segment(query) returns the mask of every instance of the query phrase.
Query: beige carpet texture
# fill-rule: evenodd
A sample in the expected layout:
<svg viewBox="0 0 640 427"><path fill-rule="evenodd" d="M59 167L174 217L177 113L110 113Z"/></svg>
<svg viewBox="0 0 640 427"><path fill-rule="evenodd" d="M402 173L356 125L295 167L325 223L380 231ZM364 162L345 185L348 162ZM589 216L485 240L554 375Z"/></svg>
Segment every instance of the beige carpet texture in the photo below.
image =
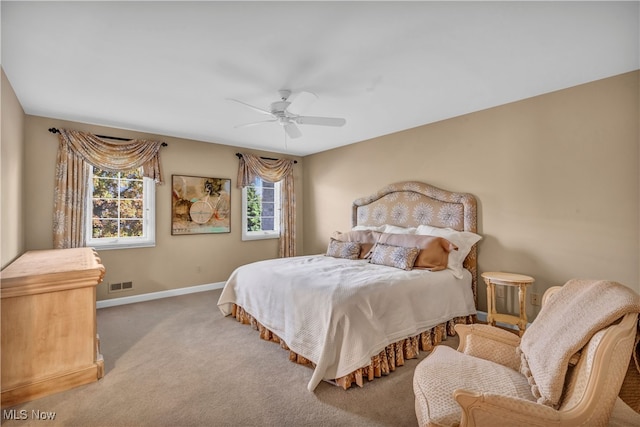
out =
<svg viewBox="0 0 640 427"><path fill-rule="evenodd" d="M221 289L97 310L97 321L105 367L105 376L99 381L9 408L3 408L1 426L75 426L82 427L155 426L232 426L236 427L377 426L417 426L412 385L413 372L417 364L427 356L428 352L421 352L418 359L408 360L388 376L345 391L329 383L321 383L313 393L306 388L312 373L311 368L290 362L286 351L277 344L261 340L257 331L229 317L223 317L216 305ZM633 365L619 395L636 411L640 411L639 376ZM450 337L442 344L457 348L458 337Z"/></svg>
<svg viewBox="0 0 640 427"><path fill-rule="evenodd" d="M310 368L290 362L287 352L274 343L261 340L256 330L221 314L216 305L221 290L216 290L140 303L99 309L97 313L98 330L105 363L105 376L99 381L3 410L3 426L252 426L416 426L412 378L415 365L429 353L421 352L419 359L409 360L389 376L366 383L363 388L353 387L346 391L327 383L321 383L313 393L306 388L312 372ZM36 419L34 412L55 413L55 418L44 421ZM15 410L14 414L25 419L8 419L6 410ZM458 338L449 338L444 344L457 347Z"/></svg>

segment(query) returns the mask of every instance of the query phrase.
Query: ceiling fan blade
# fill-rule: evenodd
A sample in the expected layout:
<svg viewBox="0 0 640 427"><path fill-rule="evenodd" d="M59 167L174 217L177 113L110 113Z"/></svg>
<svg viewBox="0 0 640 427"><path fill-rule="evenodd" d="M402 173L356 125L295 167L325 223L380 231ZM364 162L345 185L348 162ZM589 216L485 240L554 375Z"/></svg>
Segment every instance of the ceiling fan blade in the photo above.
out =
<svg viewBox="0 0 640 427"><path fill-rule="evenodd" d="M311 92L302 91L294 94L287 99L291 104L287 107L288 111L295 115L298 115L305 111L311 104L317 100L317 95Z"/></svg>
<svg viewBox="0 0 640 427"><path fill-rule="evenodd" d="M346 119L342 118L320 117L304 116L299 116L292 119L299 124L321 125L324 126L334 126L338 127L342 126L346 124Z"/></svg>
<svg viewBox="0 0 640 427"><path fill-rule="evenodd" d="M251 105L239 100L231 98L227 98L227 100L231 101L236 102L252 109L258 112L269 115L273 115L270 111Z"/></svg>
<svg viewBox="0 0 640 427"><path fill-rule="evenodd" d="M283 126L285 131L289 137L293 139L301 137L302 135L300 131L297 126L293 122L289 122Z"/></svg>
<svg viewBox="0 0 640 427"><path fill-rule="evenodd" d="M274 118L274 119L267 120L255 122L247 123L234 126L236 128L238 128L249 127L266 123L275 122L279 121L278 120Z"/></svg>

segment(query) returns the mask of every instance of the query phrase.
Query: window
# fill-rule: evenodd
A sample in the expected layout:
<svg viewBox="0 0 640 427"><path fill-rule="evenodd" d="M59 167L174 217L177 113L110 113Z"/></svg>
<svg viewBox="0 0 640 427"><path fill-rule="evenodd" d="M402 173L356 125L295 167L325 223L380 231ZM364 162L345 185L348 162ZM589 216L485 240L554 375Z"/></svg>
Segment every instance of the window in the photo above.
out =
<svg viewBox="0 0 640 427"><path fill-rule="evenodd" d="M272 183L256 178L253 184L242 189L242 240L250 240L276 238L280 237L280 213L281 209L280 200L280 182Z"/></svg>
<svg viewBox="0 0 640 427"><path fill-rule="evenodd" d="M155 184L153 180L142 176L142 168L124 172L109 172L93 167L89 185L87 205L87 221L86 244L97 249L110 249L144 247L155 246Z"/></svg>

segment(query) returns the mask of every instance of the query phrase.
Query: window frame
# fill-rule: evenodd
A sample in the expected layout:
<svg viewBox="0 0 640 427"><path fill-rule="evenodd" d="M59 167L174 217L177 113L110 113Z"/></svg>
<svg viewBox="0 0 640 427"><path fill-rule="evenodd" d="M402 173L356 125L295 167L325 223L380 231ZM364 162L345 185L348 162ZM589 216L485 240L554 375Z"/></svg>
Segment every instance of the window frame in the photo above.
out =
<svg viewBox="0 0 640 427"><path fill-rule="evenodd" d="M85 212L86 231L85 244L88 247L92 247L98 250L129 249L134 248L155 247L155 223L156 213L155 192L156 188L154 179L143 177L143 236L137 237L112 237L92 238L93 226L93 195L94 167L91 166L87 187L86 207Z"/></svg>
<svg viewBox="0 0 640 427"><path fill-rule="evenodd" d="M242 241L248 241L270 239L277 239L281 236L280 223L282 207L281 202L281 189L282 181L273 182L274 186L274 230L247 231L248 225L247 209L248 205L247 194L247 189L249 186L242 187L242 218L241 222L242 236Z"/></svg>

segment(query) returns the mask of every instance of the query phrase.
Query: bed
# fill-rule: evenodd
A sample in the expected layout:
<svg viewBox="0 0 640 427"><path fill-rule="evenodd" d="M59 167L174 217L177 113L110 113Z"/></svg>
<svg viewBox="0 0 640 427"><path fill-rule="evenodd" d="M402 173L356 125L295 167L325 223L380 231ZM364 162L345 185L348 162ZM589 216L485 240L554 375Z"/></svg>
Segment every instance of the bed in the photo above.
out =
<svg viewBox="0 0 640 427"><path fill-rule="evenodd" d="M289 352L289 360L310 366L313 370L307 387L311 392L324 380L346 388L390 374L407 359L414 358L422 351L428 351L454 333L455 323L474 323L477 309L477 243L481 238L477 233L476 199L470 194L446 191L421 182L408 181L390 185L370 196L354 200L352 208L352 229L329 235L327 253L261 261L238 267L227 280L218 301L220 312L257 329L262 339L273 341Z"/></svg>

